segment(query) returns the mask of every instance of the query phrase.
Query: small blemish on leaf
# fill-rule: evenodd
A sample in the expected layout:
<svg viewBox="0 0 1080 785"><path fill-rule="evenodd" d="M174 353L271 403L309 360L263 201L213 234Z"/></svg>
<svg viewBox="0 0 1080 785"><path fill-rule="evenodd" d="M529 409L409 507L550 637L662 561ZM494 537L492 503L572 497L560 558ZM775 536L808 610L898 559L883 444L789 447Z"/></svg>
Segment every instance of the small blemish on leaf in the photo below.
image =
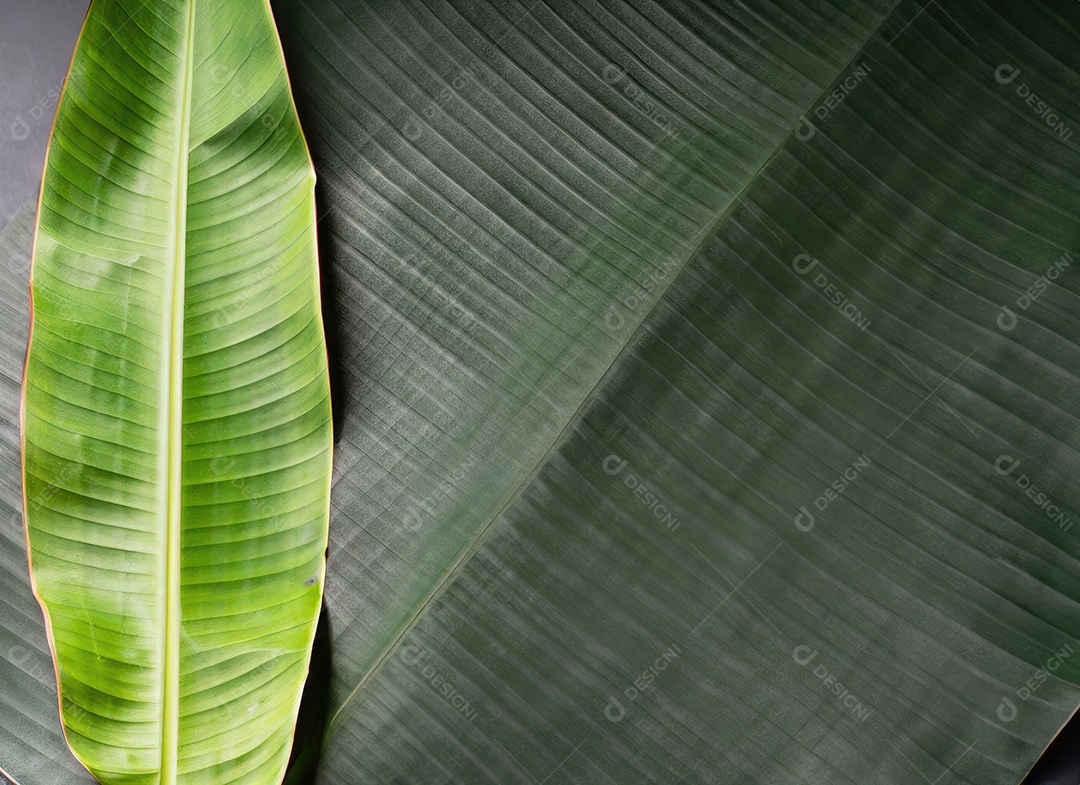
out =
<svg viewBox="0 0 1080 785"><path fill-rule="evenodd" d="M305 586L309 586L313 585L316 581L316 580L317 579L314 577L307 579L304 583Z"/></svg>

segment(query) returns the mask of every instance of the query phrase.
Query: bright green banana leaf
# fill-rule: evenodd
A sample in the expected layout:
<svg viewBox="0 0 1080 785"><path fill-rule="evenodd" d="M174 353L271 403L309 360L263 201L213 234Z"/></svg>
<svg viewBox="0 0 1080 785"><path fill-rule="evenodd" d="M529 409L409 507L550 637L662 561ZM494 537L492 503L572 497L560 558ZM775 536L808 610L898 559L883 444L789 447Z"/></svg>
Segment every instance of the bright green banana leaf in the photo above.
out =
<svg viewBox="0 0 1080 785"><path fill-rule="evenodd" d="M1003 206L941 219L960 202L1057 203L1075 193L1075 161L1017 88L1049 93L1058 116L1075 117L1075 70L1065 66L1076 28L1039 5L921 7L913 3L672 4L282 2L276 10L320 175L345 404L342 440L337 449L328 590L337 665L333 729L321 780L334 783L557 782L1015 782L1078 699L1076 663L1046 668L1077 635L1069 540L1042 541L1020 487L987 484L985 448L927 394L935 387L982 437L1041 411L1037 397L986 389L953 369L970 294L985 330L1076 238L1030 208L1002 228ZM1075 306L1058 277L1038 312L1066 336ZM1006 352L1008 372L1023 379L1040 356L1069 368L1067 356ZM405 631L474 552L461 578L391 658ZM822 512L814 502L866 455L869 461ZM1042 482L1069 516L1078 505L1053 472ZM66 778L62 765L25 752L24 770ZM918 436L882 458L862 440L900 442L909 426ZM1000 529L1006 519L1033 533L1014 546ZM0 729L25 745L35 734L0 717ZM28 627L16 609L3 617L4 632ZM1037 693L1021 702L1016 690L1043 673ZM1001 64L1020 70L1010 87L994 78ZM970 390L993 405L963 407ZM1036 455L1059 443L1026 441ZM967 552L948 538L966 530Z"/></svg>
<svg viewBox="0 0 1080 785"><path fill-rule="evenodd" d="M23 405L24 502L33 586L42 604L57 665L63 728L73 753L104 785L135 783L272 783L284 776L322 594L327 538L332 428L315 240L314 171L298 124L270 9L265 0L143 2L96 0L87 16L61 100L45 166L31 277L32 322Z"/></svg>

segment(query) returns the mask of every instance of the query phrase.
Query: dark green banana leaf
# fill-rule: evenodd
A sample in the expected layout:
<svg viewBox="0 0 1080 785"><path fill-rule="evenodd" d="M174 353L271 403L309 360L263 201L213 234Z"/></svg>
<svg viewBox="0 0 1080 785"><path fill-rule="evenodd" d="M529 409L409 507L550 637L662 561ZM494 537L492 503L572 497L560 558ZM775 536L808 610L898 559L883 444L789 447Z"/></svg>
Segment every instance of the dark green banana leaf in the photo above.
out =
<svg viewBox="0 0 1080 785"><path fill-rule="evenodd" d="M891 2L862 4L839 16L815 3L798 3L771 19L748 8L733 14L693 5L674 13L658 5L609 11L572 2L539 5L503 3L429 7L422 3L315 2L279 2L277 16L298 102L321 179L323 252L331 267L344 421L338 449L330 561L327 600L336 647L332 726L351 714L360 688L516 496L526 488L610 367L628 350L634 331L702 243L740 202L750 184L887 15ZM775 25L785 30L775 48L762 46ZM790 36L799 29L814 32L797 41Z"/></svg>

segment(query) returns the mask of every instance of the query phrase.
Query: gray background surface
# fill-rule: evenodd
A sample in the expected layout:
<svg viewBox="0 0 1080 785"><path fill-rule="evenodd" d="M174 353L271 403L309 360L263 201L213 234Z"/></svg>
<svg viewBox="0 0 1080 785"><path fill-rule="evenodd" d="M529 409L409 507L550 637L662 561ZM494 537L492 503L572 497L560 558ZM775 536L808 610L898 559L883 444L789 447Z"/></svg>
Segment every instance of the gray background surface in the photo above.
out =
<svg viewBox="0 0 1080 785"><path fill-rule="evenodd" d="M59 93L88 4L87 0L36 0L32 2L5 0L0 11L0 185L0 228L6 225L21 205L35 194L43 163L46 145Z"/></svg>

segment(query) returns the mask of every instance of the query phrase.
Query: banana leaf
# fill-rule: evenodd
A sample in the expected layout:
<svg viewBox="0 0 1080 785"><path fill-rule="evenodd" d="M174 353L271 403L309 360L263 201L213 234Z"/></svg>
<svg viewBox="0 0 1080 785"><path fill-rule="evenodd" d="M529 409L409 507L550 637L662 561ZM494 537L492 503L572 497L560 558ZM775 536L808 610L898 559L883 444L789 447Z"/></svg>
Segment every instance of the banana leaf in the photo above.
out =
<svg viewBox="0 0 1080 785"><path fill-rule="evenodd" d="M723 12L703 5L612 10L575 3L480 3L432 8L421 2L285 1L275 5L282 39L320 179L322 247L329 262L344 426L336 451L327 602L336 647L330 730L359 707L365 685L546 460L600 380L630 345L635 330L708 235L729 216L753 180L886 16L892 1L855 4L841 14L816 2L796 3L770 16L750 7ZM776 28L776 48L759 45Z"/></svg>
<svg viewBox="0 0 1080 785"><path fill-rule="evenodd" d="M331 448L330 391L321 317L315 238L314 171L298 124L269 5L263 0L211 4L188 1L150 5L120 0L98 0L89 11L64 88L46 159L30 275L32 320L22 403L24 499L32 587L41 603L57 671L62 728L73 753L102 784L279 782L286 768L321 601L327 538Z"/></svg>
<svg viewBox="0 0 1080 785"><path fill-rule="evenodd" d="M1080 585L1076 572L1078 360L1077 226L1080 155L1068 129L1080 118L1077 16L1039 3L899 4L804 118L652 310L559 446L434 609L423 618L330 739L321 782L608 782L1018 783L1080 700ZM1026 96L1034 90L1054 111L1054 123Z"/></svg>

